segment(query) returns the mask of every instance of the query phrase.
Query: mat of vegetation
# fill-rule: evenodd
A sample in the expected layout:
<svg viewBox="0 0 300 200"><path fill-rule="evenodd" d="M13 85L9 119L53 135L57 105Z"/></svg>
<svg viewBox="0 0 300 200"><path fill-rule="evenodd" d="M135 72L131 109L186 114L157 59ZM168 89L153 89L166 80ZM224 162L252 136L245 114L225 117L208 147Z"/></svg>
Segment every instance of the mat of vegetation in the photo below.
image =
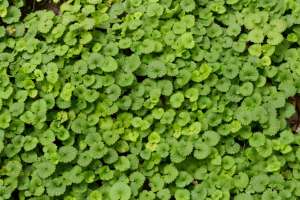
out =
<svg viewBox="0 0 300 200"><path fill-rule="evenodd" d="M300 2L296 0L74 0L65 1L34 0L0 0L0 199L37 200L255 200L300 200L300 134L298 134L300 99L297 95L300 91Z"/></svg>

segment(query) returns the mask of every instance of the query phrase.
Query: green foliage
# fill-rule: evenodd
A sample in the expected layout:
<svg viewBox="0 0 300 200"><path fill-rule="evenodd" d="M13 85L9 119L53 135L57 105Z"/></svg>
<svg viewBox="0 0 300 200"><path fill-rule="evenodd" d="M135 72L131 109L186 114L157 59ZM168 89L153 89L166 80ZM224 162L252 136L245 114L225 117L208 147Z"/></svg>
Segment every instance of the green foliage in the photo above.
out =
<svg viewBox="0 0 300 200"><path fill-rule="evenodd" d="M300 42L299 11L300 5L299 1L197 0L74 0L67 1L51 0L27 1L23 0L0 0L0 199L15 199L48 200L52 199L79 200L156 200L206 200L298 199L300 195L299 169L300 153L300 138L295 127L290 127L289 118L297 118L293 97L300 92Z"/></svg>

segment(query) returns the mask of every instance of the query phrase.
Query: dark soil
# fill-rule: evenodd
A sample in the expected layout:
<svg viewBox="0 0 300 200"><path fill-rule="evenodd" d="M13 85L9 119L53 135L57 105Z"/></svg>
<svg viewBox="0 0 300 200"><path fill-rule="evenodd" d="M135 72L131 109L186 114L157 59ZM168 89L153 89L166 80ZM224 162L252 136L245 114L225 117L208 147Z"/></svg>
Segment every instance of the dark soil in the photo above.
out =
<svg viewBox="0 0 300 200"><path fill-rule="evenodd" d="M296 113L291 117L288 120L288 122L294 133L296 133L300 132L300 96L298 95L295 96L290 98L289 101L291 103L295 106Z"/></svg>
<svg viewBox="0 0 300 200"><path fill-rule="evenodd" d="M60 2L58 3L53 3L53 1L51 0L43 0L40 2L35 1L37 0L26 0L25 3L24 7L20 10L22 10L22 18L27 17L25 16L29 14L32 12L39 10L51 10L57 15L61 14L60 13L60 5L66 0L60 0Z"/></svg>

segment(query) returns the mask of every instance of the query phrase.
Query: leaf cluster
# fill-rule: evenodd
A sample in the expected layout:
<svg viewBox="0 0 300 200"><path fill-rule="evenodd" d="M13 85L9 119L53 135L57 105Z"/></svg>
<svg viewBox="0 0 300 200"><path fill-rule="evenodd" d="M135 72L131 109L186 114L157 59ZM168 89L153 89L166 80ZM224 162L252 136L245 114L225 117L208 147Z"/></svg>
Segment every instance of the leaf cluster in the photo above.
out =
<svg viewBox="0 0 300 200"><path fill-rule="evenodd" d="M60 6L59 13L52 10L36 10L24 15L25 0L0 0L0 199L12 199L49 200L53 199L78 200L170 200L205 200L300 199L300 174L299 169L300 153L300 135L293 132L286 120L296 113L295 107L288 99L300 92L300 39L299 13L300 5L299 1L199 0L89 0L52 1Z"/></svg>

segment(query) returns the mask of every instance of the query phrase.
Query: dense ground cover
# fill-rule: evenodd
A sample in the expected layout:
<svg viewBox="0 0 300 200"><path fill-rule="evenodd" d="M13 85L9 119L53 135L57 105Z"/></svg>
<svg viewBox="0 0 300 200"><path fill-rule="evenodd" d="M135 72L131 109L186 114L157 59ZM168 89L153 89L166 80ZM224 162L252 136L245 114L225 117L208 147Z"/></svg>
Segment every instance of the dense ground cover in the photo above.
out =
<svg viewBox="0 0 300 200"><path fill-rule="evenodd" d="M0 199L17 199L46 200L50 199L83 200L169 200L253 200L295 200L300 198L300 136L297 132L299 121L297 111L300 107L300 98L294 95L300 92L300 2L296 0L112 0L27 1L18 0L0 0Z"/></svg>

